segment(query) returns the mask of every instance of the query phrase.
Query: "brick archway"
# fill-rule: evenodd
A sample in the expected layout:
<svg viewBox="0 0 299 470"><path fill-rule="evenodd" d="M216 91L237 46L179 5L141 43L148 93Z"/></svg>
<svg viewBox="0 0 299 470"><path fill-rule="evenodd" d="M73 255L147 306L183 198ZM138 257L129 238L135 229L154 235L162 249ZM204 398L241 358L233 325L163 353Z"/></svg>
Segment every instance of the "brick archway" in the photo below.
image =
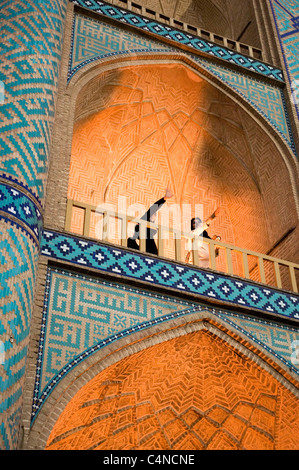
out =
<svg viewBox="0 0 299 470"><path fill-rule="evenodd" d="M293 412L298 406L298 398L266 370L237 350L223 339L205 328L149 347L115 363L94 377L91 381L81 388L68 404L55 424L47 442L46 449L103 449L107 450L160 449L188 450L213 449L296 449L299 435L299 416Z"/></svg>
<svg viewBox="0 0 299 470"><path fill-rule="evenodd" d="M127 197L127 206L139 202L146 208L164 194L165 188L169 181L175 192L174 203L191 205L193 211L196 204L203 203L203 216L207 217L217 206L221 206L221 216L213 223L213 233L220 233L222 241L266 253L288 229L294 226L297 215L288 169L275 146L258 123L251 118L238 104L204 78L182 63L129 65L104 72L88 81L80 92L76 104L68 197L79 201L96 205L106 203L116 205L119 197ZM72 229L77 230L80 220L76 220Z"/></svg>

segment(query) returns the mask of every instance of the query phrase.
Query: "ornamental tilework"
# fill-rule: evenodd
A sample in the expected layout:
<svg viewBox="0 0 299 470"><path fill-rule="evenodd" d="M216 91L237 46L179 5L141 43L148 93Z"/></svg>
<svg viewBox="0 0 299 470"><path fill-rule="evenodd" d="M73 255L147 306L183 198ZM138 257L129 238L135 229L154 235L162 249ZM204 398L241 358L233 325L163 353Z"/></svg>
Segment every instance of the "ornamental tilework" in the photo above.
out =
<svg viewBox="0 0 299 470"><path fill-rule="evenodd" d="M47 274L46 289L37 366L36 380L32 412L32 420L34 420L46 399L61 379L79 363L103 347L137 331L168 320L205 310L220 318L250 338L251 342L256 343L282 361L294 372L299 374L299 370L291 362L292 343L299 339L298 330L247 316L207 307L203 305L139 290L120 283L107 282L97 278L66 270L50 267Z"/></svg>
<svg viewBox="0 0 299 470"><path fill-rule="evenodd" d="M0 106L1 117L0 124L0 177L14 179L21 183L40 200L44 198L44 187L48 166L49 148L54 117L55 98L58 82L64 20L66 12L67 0L58 0L31 2L5 0L1 2L1 8L0 19L3 25L0 35L0 55L1 59L0 78L4 85L4 101Z"/></svg>
<svg viewBox="0 0 299 470"><path fill-rule="evenodd" d="M77 13L74 18L72 40L72 45L70 57L68 78L71 79L78 70L94 61L115 55L131 52L177 52L176 48L167 48L158 43L115 27L97 20L91 19ZM222 81L236 92L260 113L263 117L267 119L270 123L295 153L294 143L281 88L269 84L213 63L198 56L193 55L183 52L198 64Z"/></svg>
<svg viewBox="0 0 299 470"><path fill-rule="evenodd" d="M47 277L44 307L36 382L33 404L33 418L45 399L62 377L77 364L102 347L122 337L161 321L169 318L176 312L177 315L194 308L196 304L189 302L145 292L118 284L109 283L93 277L87 277L71 271L49 268Z"/></svg>
<svg viewBox="0 0 299 470"><path fill-rule="evenodd" d="M113 5L107 4L100 0L69 0L74 4L91 10L109 18L116 20L144 31L153 33L157 36L171 40L179 45L186 45L196 50L212 56L218 59L232 63L247 70L252 71L283 82L283 75L281 70L276 67L264 63L256 59L251 58L196 36L152 20L135 13L133 13Z"/></svg>
<svg viewBox="0 0 299 470"><path fill-rule="evenodd" d="M299 374L299 360L295 357L297 353L297 343L299 346L299 330L294 328L279 325L279 324L271 322L267 322L246 316L228 312L222 313L222 311L219 315L225 322L232 326L246 336L272 354L286 365L291 370L297 374Z"/></svg>
<svg viewBox="0 0 299 470"><path fill-rule="evenodd" d="M247 77L228 68L219 66L205 60L194 57L201 65L223 81L233 89L252 105L263 117L267 119L270 123L281 136L296 155L296 151L291 128L282 89L268 84L259 80Z"/></svg>
<svg viewBox="0 0 299 470"><path fill-rule="evenodd" d="M23 395L24 376L34 295L36 272L42 228L42 218L45 184L47 176L51 133L54 121L55 104L58 82L64 24L66 14L67 0L42 0L34 2L3 0L1 4L0 19L2 26L0 34L0 80L3 85L0 107L0 258L1 270L0 309L0 339L5 349L5 359L1 367L0 391L1 390L0 408L3 418L0 434L0 447L4 449L15 449L17 445Z"/></svg>
<svg viewBox="0 0 299 470"><path fill-rule="evenodd" d="M76 14L74 18L72 37L72 47L70 57L68 78L71 78L79 69L95 60L115 54L119 54L130 51L152 51L157 50L162 51L171 50L158 43L124 31L120 29L99 21Z"/></svg>
<svg viewBox="0 0 299 470"><path fill-rule="evenodd" d="M32 200L22 192L14 187L4 184L0 184L0 211L6 213L7 217L12 216L20 221L27 226L28 229L32 231L38 241L40 241L43 223L40 209L36 205Z"/></svg>
<svg viewBox="0 0 299 470"><path fill-rule="evenodd" d="M291 87L293 94L293 100L296 108L298 119L299 117L299 0L270 0L271 7L279 39L280 45L287 74L287 78Z"/></svg>
<svg viewBox="0 0 299 470"><path fill-rule="evenodd" d="M8 219L0 218L0 259L1 273L0 296L0 339L4 350L2 359L0 379L0 414L7 416L7 420L1 423L0 440L5 449L11 449L15 447L19 426L26 359L28 348L31 314L33 306L37 259L39 252L37 243L30 234L16 224L11 223Z"/></svg>
<svg viewBox="0 0 299 470"><path fill-rule="evenodd" d="M299 299L298 295L277 290L225 275L189 267L147 256L138 252L136 254L120 248L107 246L103 244L91 241L87 241L74 236L67 235L48 230L43 233L41 248L41 254L45 256L66 261L81 266L94 268L102 272L110 273L144 281L150 284L173 289L198 295L205 299L223 302L237 306L245 307L280 316L286 318L299 319Z"/></svg>

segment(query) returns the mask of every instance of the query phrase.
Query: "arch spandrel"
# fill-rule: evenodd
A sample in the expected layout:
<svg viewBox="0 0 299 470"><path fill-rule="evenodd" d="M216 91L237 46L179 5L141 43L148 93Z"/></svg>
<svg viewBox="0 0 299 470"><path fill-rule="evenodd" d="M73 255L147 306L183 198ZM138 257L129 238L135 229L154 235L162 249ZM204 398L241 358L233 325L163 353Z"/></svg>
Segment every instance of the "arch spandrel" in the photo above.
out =
<svg viewBox="0 0 299 470"><path fill-rule="evenodd" d="M91 285L89 277L78 276L68 277L68 284L65 284L67 272L56 272L57 281L64 281L64 285L51 282L60 299L49 291L47 298L52 299L44 313L44 321L42 327L44 334L39 350L39 372L35 379L32 415L32 433L44 426L41 436L48 435L58 417L71 398L86 384L101 371L138 351L142 351L151 346L191 332L205 329L235 349L256 362L262 369L269 370L272 375L287 388L295 393L298 382L298 371L291 356L295 351L293 342L299 337L296 329L265 321L246 315L239 315L224 311L193 305L177 299L147 293L147 298L135 289L128 288L126 293L125 289L105 283L102 287L99 283ZM80 298L75 311L71 312L71 298L66 305L66 291ZM95 292L98 296L101 290L101 304L95 310ZM119 303L131 311L119 311L114 307ZM141 314L145 301L147 306L147 320ZM105 291L111 305L109 310L105 301ZM124 316L126 316L128 324L135 325L125 329ZM108 313L111 324L104 320ZM153 309L157 310L153 319ZM76 344L81 336L81 344ZM45 447L45 442L38 445ZM74 291L74 283L78 285ZM114 288L115 296L111 295ZM136 313L132 308L135 304ZM92 288L86 291L88 285ZM116 331L116 321L119 325ZM88 332L88 338L83 332ZM67 322L61 319L68 318ZM98 338L101 333L103 338Z"/></svg>
<svg viewBox="0 0 299 470"><path fill-rule="evenodd" d="M295 149L290 129L290 124L286 113L284 100L281 89L283 85L283 77L281 71L275 74L275 67L265 63L257 61L239 54L235 54L212 43L206 43L213 48L207 52L203 46L204 51L213 56L214 52L217 52L215 59L221 59L220 64L199 55L181 51L160 41L158 32L156 38L146 37L139 34L138 28L133 32L129 30L125 32L113 25L78 14L74 14L74 21L72 47L69 64L69 78L70 82L83 69L99 62L104 63L111 60L115 57L121 58L140 57L145 54L150 62L156 54L168 56L180 54L193 62L199 67L207 71L219 79L227 86L236 92L260 113L276 130L295 154ZM185 33L179 32L170 38L176 40ZM275 78L276 83L272 84L267 82L268 77ZM241 69L236 71L231 64ZM187 42L183 39L182 46ZM254 72L251 78L250 72Z"/></svg>
<svg viewBox="0 0 299 470"><path fill-rule="evenodd" d="M131 355L106 368L78 391L67 405L54 426L46 444L47 450L93 449L134 450L143 449L156 450L249 449L296 449L299 430L299 415L291 411L298 410L298 398L267 371L239 352L231 345L208 329L204 328L155 345Z"/></svg>

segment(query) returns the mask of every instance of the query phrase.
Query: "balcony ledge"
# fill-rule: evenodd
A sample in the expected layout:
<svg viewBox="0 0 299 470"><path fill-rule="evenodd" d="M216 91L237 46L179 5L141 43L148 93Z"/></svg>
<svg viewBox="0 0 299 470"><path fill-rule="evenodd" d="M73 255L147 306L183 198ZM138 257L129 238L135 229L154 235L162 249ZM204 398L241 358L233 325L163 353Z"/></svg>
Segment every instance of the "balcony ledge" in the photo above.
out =
<svg viewBox="0 0 299 470"><path fill-rule="evenodd" d="M138 284L146 289L162 290L177 296L191 297L209 304L216 304L224 308L235 309L273 319L281 318L285 321L298 324L299 318L299 294L262 284L233 275L185 264L157 256L139 252L106 242L93 240L89 238L68 233L44 229L41 244L41 255L51 260L71 266L113 278L118 282Z"/></svg>

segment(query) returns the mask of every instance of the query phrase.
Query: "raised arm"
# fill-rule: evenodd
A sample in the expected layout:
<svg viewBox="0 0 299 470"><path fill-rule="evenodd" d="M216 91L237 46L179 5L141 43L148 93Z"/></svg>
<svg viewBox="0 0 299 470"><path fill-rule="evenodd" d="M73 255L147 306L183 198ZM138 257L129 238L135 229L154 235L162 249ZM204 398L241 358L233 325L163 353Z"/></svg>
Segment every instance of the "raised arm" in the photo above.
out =
<svg viewBox="0 0 299 470"><path fill-rule="evenodd" d="M204 223L209 227L210 224L213 220L219 213L220 212L220 208L218 207L210 216Z"/></svg>
<svg viewBox="0 0 299 470"><path fill-rule="evenodd" d="M146 220L150 220L150 219L162 206L166 201L166 200L171 198L173 195L172 191L167 187L166 189L165 196L160 199L153 204L148 210L141 218Z"/></svg>

